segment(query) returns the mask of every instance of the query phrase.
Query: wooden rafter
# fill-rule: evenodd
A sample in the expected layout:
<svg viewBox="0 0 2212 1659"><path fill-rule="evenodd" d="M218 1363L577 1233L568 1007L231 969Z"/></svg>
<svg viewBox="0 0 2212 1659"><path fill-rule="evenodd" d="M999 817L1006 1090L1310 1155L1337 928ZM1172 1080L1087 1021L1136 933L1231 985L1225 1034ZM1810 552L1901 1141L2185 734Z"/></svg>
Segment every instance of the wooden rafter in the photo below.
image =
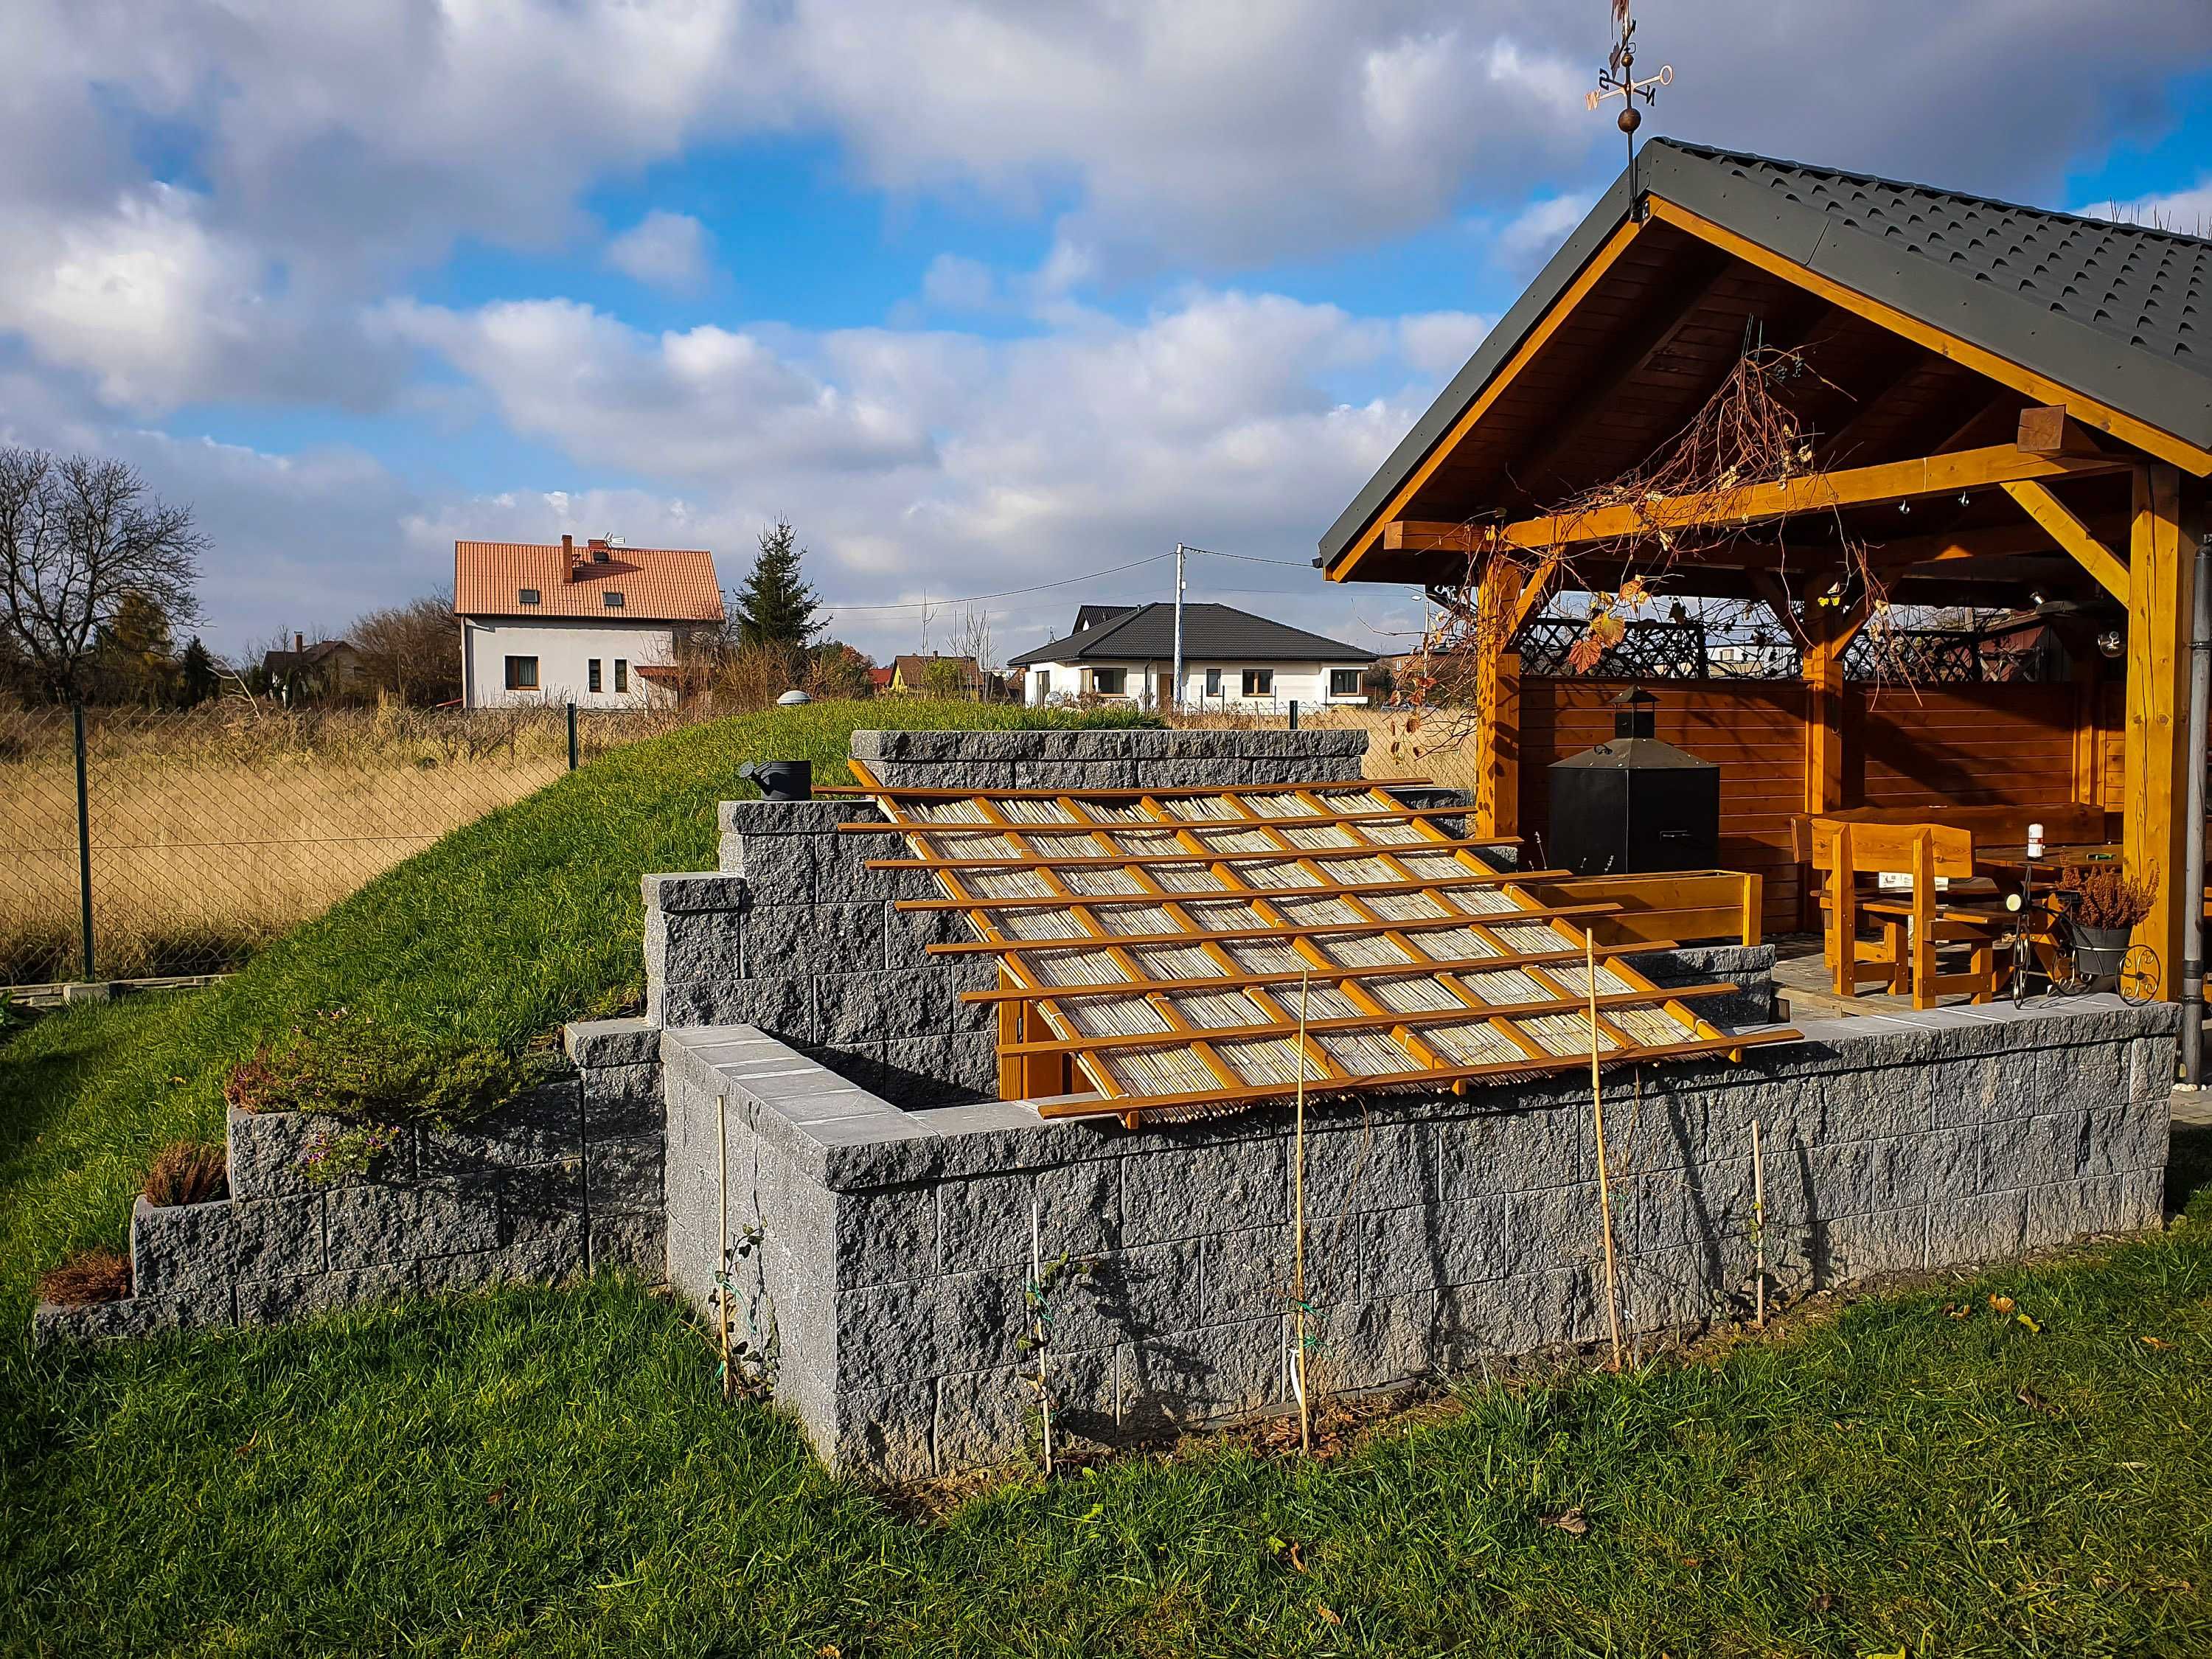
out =
<svg viewBox="0 0 2212 1659"><path fill-rule="evenodd" d="M2033 481L2007 482L2001 487L2057 544L2082 566L2110 595L2125 605L2129 599L2128 565L2044 485Z"/></svg>

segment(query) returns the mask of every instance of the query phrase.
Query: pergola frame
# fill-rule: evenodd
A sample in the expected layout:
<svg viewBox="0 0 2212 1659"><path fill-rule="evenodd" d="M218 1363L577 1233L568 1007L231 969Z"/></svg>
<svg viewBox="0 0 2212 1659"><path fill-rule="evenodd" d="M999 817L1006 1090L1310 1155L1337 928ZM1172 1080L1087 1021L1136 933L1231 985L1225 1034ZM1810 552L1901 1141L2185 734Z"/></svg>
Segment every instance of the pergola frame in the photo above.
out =
<svg viewBox="0 0 2212 1659"><path fill-rule="evenodd" d="M2124 613L2124 780L2118 805L2127 863L2155 887L2156 909L2136 936L2158 951L2168 995L2178 988L2185 934L2202 901L2180 889L2185 861L2185 711L2192 544L2203 529L2212 449L1881 298L1666 197L1655 185L1600 236L1603 204L1577 240L1589 252L1571 273L1547 270L1552 295L1422 453L1385 467L1376 508L1324 556L1329 580L1413 580L1474 592L1476 638L1504 641L1474 665L1477 804L1469 834L1505 837L1519 832L1520 629L1573 573L1595 589L1620 574L1576 558L1622 537L1722 524L1738 532L1721 550L1668 569L1662 594L1763 603L1800 644L1806 696L1803 811L1815 814L1846 806L1844 653L1868 621L1865 605L1793 605L1844 570L1836 526L1846 523L1899 604L2022 605L2031 591L2059 586ZM1890 343L1893 368L1866 378L1856 409L1816 440L1820 449L1805 477L1729 493L1613 506L1571 518L1510 509L1553 477L1590 487L1607 481L1571 471L1602 412L1659 398L1686 325L1730 283L1759 292L1781 345L1840 336ZM1913 505L1956 495L1993 520L1896 536ZM1917 421L1928 434L1917 453L1863 458L1857 446ZM1552 368L1601 339L1618 368L1596 381ZM2104 673L2088 629L2066 641L2086 685ZM1625 307L1614 285L1642 282L1656 295ZM2076 762L2077 799L2095 762L2085 746ZM1650 427L1655 447L1679 424L1679 413ZM1571 399L1551 390L1547 379L1577 380ZM1645 273L1665 259L1672 286Z"/></svg>

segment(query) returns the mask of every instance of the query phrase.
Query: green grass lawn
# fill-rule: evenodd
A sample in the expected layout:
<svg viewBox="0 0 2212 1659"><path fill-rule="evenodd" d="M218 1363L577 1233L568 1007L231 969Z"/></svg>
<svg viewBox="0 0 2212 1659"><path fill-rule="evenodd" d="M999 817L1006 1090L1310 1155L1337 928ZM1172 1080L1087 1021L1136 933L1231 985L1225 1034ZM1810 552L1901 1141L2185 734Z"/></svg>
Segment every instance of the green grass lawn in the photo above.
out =
<svg viewBox="0 0 2212 1659"><path fill-rule="evenodd" d="M908 1654L2033 1655L2205 1654L2212 1639L2212 1136L2179 1140L2175 1194L2190 1220L2157 1236L1858 1304L1697 1363L1480 1389L1376 1429L1347 1455L1310 1465L1215 1441L1055 1481L1010 1480L925 1523L827 1475L773 1413L720 1403L705 1339L676 1307L622 1279L423 1302L301 1326L32 1356L20 1340L32 1271L77 1242L113 1243L146 1157L177 1133L214 1131L220 1070L261 1034L332 1001L374 1006L471 1042L527 1042L569 1014L564 982L611 1006L636 985L636 870L703 865L712 854L712 805L754 729L645 744L442 844L217 989L55 1014L0 1047L0 1653ZM501 923L505 898L532 882L545 900ZM522 953L509 983L485 971L501 952ZM1579 1535L1545 1522L1578 1509Z"/></svg>

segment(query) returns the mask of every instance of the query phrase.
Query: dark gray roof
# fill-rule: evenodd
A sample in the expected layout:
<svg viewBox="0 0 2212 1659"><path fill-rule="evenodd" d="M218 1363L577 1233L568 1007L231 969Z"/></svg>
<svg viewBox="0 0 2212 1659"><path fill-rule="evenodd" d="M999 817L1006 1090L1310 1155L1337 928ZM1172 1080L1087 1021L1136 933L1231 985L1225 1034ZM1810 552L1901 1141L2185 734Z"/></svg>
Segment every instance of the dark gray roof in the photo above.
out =
<svg viewBox="0 0 2212 1659"><path fill-rule="evenodd" d="M1376 653L1302 630L1221 605L1187 602L1184 607L1184 659L1215 659L1238 662L1327 661L1367 663L1376 659ZM1172 660L1175 605L1157 602L1116 611L1109 621L1012 659L1011 666L1079 661L1137 662Z"/></svg>
<svg viewBox="0 0 2212 1659"><path fill-rule="evenodd" d="M2212 443L2212 240L1665 139L1651 140L1633 167L1635 191L1671 202L1821 275L2203 448ZM1322 563L1337 560L1460 416L1632 209L1631 174L1625 170L1320 542Z"/></svg>
<svg viewBox="0 0 2212 1659"><path fill-rule="evenodd" d="M1114 605L1086 605L1079 607L1073 631L1079 633L1121 615L1137 607Z"/></svg>

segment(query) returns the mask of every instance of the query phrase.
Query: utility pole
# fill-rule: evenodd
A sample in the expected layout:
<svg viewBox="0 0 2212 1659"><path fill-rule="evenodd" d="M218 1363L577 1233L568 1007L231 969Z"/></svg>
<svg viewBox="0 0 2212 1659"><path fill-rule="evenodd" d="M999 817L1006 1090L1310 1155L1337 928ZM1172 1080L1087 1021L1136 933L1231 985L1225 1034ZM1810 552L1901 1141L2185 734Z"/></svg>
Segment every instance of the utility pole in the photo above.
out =
<svg viewBox="0 0 2212 1659"><path fill-rule="evenodd" d="M1173 659L1170 702L1170 709L1179 708L1183 678L1183 618L1186 545L1179 542L1176 552L1175 605L1173 638Z"/></svg>

